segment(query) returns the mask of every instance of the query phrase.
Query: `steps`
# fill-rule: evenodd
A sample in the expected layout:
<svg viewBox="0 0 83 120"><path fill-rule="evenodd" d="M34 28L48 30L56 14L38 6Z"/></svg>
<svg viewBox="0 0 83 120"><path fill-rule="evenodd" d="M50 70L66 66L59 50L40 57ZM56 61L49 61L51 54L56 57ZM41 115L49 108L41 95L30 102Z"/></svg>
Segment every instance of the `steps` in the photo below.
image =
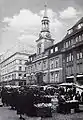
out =
<svg viewBox="0 0 83 120"><path fill-rule="evenodd" d="M3 105L1 101L1 98L0 100L0 107L4 106Z"/></svg>

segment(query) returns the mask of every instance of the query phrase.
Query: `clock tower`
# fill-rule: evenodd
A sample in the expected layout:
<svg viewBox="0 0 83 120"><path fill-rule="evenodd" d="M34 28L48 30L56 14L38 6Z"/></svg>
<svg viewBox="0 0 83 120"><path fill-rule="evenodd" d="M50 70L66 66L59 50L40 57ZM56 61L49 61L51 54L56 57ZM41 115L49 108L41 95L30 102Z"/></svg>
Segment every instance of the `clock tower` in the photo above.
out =
<svg viewBox="0 0 83 120"><path fill-rule="evenodd" d="M49 22L50 22L47 15L47 6L45 5L44 15L42 21L41 19L42 26L41 30L39 34L39 38L40 39L36 40L37 46L37 54L42 54L40 53L44 52L45 49L53 45L54 40L51 38L51 35L49 29Z"/></svg>

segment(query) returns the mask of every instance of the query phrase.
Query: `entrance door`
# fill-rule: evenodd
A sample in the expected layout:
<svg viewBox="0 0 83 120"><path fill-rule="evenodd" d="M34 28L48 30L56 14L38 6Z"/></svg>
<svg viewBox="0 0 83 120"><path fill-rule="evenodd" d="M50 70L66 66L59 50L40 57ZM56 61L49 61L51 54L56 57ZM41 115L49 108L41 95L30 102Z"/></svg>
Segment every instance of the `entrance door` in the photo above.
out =
<svg viewBox="0 0 83 120"><path fill-rule="evenodd" d="M37 80L37 84L41 84L39 85L43 84L43 74L44 73L40 72L36 74Z"/></svg>

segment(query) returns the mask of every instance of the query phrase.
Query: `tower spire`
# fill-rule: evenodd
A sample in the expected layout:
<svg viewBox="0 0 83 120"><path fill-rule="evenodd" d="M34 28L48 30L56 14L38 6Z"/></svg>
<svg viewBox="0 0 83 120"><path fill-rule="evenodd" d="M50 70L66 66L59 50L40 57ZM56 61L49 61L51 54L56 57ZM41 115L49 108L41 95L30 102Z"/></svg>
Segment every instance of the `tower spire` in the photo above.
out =
<svg viewBox="0 0 83 120"><path fill-rule="evenodd" d="M47 15L47 5L45 3L44 8L45 8L44 11L44 15L42 21L41 19L42 24L42 28L40 32L39 37L47 38L51 38L51 35L49 29L49 22L50 22Z"/></svg>
<svg viewBox="0 0 83 120"><path fill-rule="evenodd" d="M47 17L47 4L45 3L44 7L45 9L44 13L44 17Z"/></svg>

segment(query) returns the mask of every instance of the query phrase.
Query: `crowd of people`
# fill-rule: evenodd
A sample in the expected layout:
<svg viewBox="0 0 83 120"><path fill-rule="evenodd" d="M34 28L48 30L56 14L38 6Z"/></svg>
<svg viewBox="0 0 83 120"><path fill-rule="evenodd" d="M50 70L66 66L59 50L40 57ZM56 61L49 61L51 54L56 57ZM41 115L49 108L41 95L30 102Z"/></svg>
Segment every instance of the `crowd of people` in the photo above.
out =
<svg viewBox="0 0 83 120"><path fill-rule="evenodd" d="M83 101L83 97L82 93L80 94L78 90L77 92L75 87L63 89L65 88L61 87L59 89L58 101L59 105L59 110L57 111L65 113L70 113L71 108L72 109L75 109L76 112L79 111L79 104L83 102L82 99Z"/></svg>
<svg viewBox="0 0 83 120"><path fill-rule="evenodd" d="M34 105L34 104L43 103L51 103L51 98L46 96L48 95L55 96L57 98L58 102L58 106L62 108L59 108L60 111L58 112L63 111L64 106L63 106L66 101L76 100L79 102L77 103L82 102L83 102L83 93L82 91L81 96L78 90L76 93L76 88L70 88L64 89L64 88L60 86L56 88L52 87L49 88L51 89L43 89L43 87L37 86L33 87L29 86L13 87L13 86L8 87L4 86L6 87L2 87L1 95L3 106L11 106L11 109L15 109L16 110L18 115L20 115L20 118L22 118L22 115L25 114L28 116L37 116L37 110L35 106ZM67 111L66 107L65 110ZM78 103L77 106L78 108ZM72 105L74 105L73 103ZM68 105L67 107L69 107ZM51 113L50 114L51 116Z"/></svg>
<svg viewBox="0 0 83 120"><path fill-rule="evenodd" d="M26 86L28 87L24 86L26 87L15 88L11 87L2 87L1 95L3 106L11 106L11 109L13 109L17 110L17 114L21 115L20 116L21 119L22 117L22 115L25 114L28 116L37 116L36 106L35 108L34 104L43 103L51 103L51 98L45 97L46 94L50 94L51 92L53 95L53 90L49 91L48 90L44 91L41 87L40 89L36 87L33 87L35 88L28 86L30 87Z"/></svg>
<svg viewBox="0 0 83 120"><path fill-rule="evenodd" d="M77 92L75 87L73 88L66 88L66 90L62 87L60 87L59 90L59 95L63 95L63 97L66 101L69 100L79 100L77 101L82 102L83 98L82 92L81 95L78 90Z"/></svg>

